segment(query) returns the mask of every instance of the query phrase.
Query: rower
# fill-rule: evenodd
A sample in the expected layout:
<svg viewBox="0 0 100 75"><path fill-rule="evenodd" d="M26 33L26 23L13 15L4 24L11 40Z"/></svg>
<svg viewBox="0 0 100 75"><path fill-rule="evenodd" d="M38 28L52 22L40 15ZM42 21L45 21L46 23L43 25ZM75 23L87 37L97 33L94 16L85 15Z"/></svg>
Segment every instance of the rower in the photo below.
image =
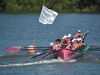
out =
<svg viewBox="0 0 100 75"><path fill-rule="evenodd" d="M52 51L61 50L61 48L62 44L60 39L57 39L55 40L56 44L52 43L50 43L51 48L48 52ZM58 56L55 54L57 53L53 53L55 59L56 58L57 60Z"/></svg>
<svg viewBox="0 0 100 75"><path fill-rule="evenodd" d="M86 46L86 45L81 38L77 38L78 43L78 47L77 51L81 52L82 51L82 47L85 46Z"/></svg>
<svg viewBox="0 0 100 75"><path fill-rule="evenodd" d="M75 51L78 47L78 43L77 39L73 39L71 42L70 50L71 50Z"/></svg>
<svg viewBox="0 0 100 75"><path fill-rule="evenodd" d="M70 40L71 34L66 35L68 36L65 35L62 39L62 44L64 48L69 45L70 45Z"/></svg>
<svg viewBox="0 0 100 75"><path fill-rule="evenodd" d="M81 31L79 30L77 30L77 32L75 36L74 35L74 39L79 38L84 35L88 33L90 31L87 31L81 34Z"/></svg>
<svg viewBox="0 0 100 75"><path fill-rule="evenodd" d="M72 43L68 45L65 49L67 50L71 50L75 51L78 47L78 43L76 39L74 39L70 42Z"/></svg>
<svg viewBox="0 0 100 75"><path fill-rule="evenodd" d="M50 43L51 49L53 47L54 43Z"/></svg>
<svg viewBox="0 0 100 75"><path fill-rule="evenodd" d="M62 44L61 40L60 39L56 39L55 41L56 43L57 44L53 45L53 50L57 50L61 48Z"/></svg>

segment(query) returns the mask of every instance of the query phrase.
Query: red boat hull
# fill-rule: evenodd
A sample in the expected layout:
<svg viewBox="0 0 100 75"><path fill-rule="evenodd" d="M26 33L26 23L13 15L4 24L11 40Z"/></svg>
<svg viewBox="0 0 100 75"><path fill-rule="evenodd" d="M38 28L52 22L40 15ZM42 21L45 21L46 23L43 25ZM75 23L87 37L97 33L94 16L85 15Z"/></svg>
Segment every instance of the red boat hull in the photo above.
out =
<svg viewBox="0 0 100 75"><path fill-rule="evenodd" d="M66 60L70 59L70 58L74 53L74 51L68 50L62 49L64 50L58 50L56 51L57 57L58 55L61 59Z"/></svg>

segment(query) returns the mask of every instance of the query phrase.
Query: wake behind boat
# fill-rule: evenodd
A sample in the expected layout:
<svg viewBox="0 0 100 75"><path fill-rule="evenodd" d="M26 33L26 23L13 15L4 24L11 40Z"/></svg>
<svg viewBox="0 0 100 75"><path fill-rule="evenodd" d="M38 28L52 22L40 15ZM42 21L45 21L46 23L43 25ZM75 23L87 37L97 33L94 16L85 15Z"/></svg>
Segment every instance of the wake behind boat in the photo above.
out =
<svg viewBox="0 0 100 75"><path fill-rule="evenodd" d="M44 60L39 62L35 61L37 62L33 62L21 63L13 63L0 65L0 69L2 67L13 67L26 66L36 65L43 64L55 63L68 62L77 62L75 61L77 60L73 59L67 61L55 59L50 59L48 60Z"/></svg>

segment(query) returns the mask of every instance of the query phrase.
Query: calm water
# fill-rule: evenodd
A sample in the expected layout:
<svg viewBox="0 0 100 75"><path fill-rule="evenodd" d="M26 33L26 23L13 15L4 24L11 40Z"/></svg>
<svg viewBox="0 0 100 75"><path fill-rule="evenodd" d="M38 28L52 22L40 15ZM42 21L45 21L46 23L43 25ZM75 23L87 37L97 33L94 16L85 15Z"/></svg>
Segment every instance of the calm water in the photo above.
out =
<svg viewBox="0 0 100 75"><path fill-rule="evenodd" d="M90 31L85 40L88 44L92 44L92 46L99 47L100 47L100 14L77 14L73 13L75 14L59 14L58 16L52 25L44 25L38 22L39 14L0 14L0 75L100 75L100 51L95 51L97 49L93 49L94 51L92 51L84 52L81 58L76 60L72 60L68 62L60 62L57 60L45 60L44 62L38 63L36 62L37 58L31 59L30 58L34 55L30 55L26 54L26 51L21 52L17 53L8 53L6 50L7 47L16 46L26 46L26 47L32 44L32 40L35 39L35 45L38 46L48 47L50 42L54 42L56 38L62 38L65 34L72 33L70 34L74 35L78 29L84 32L88 30ZM99 50L100 50L100 48L98 49Z"/></svg>

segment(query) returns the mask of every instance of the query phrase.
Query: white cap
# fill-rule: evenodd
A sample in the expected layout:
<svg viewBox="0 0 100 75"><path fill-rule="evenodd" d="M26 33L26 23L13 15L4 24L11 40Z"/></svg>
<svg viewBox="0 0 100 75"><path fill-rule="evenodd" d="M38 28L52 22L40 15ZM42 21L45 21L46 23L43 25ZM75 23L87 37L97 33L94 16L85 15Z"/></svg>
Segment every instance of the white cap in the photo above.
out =
<svg viewBox="0 0 100 75"><path fill-rule="evenodd" d="M67 37L71 37L71 33L70 35L69 33Z"/></svg>
<svg viewBox="0 0 100 75"><path fill-rule="evenodd" d="M54 43L50 43L50 46L54 45Z"/></svg>
<svg viewBox="0 0 100 75"><path fill-rule="evenodd" d="M67 36L65 34L64 37L61 39L65 39Z"/></svg>
<svg viewBox="0 0 100 75"><path fill-rule="evenodd" d="M81 38L77 38L78 42L79 41L83 40Z"/></svg>
<svg viewBox="0 0 100 75"><path fill-rule="evenodd" d="M76 41L78 39L73 39L72 42Z"/></svg>
<svg viewBox="0 0 100 75"><path fill-rule="evenodd" d="M77 32L82 32L79 30L77 30Z"/></svg>
<svg viewBox="0 0 100 75"><path fill-rule="evenodd" d="M74 42L74 39L71 41Z"/></svg>

